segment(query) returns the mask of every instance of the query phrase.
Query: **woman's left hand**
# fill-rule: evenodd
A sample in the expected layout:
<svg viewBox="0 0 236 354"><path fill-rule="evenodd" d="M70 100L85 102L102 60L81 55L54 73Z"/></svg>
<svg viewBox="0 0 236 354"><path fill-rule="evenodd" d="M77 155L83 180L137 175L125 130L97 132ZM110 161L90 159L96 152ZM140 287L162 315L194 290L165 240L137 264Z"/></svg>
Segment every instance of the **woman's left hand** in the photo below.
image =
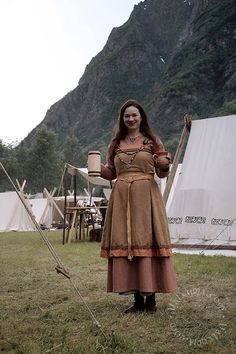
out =
<svg viewBox="0 0 236 354"><path fill-rule="evenodd" d="M169 153L165 151L161 151L161 152L154 153L153 156L156 167L161 170L165 170L168 169L171 162L171 158Z"/></svg>

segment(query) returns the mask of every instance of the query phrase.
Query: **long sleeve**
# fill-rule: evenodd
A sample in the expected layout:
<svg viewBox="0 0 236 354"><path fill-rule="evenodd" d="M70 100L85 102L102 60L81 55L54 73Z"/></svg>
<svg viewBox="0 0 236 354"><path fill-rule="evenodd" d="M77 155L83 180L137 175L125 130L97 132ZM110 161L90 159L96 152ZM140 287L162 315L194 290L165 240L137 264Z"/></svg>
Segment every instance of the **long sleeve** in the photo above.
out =
<svg viewBox="0 0 236 354"><path fill-rule="evenodd" d="M157 137L156 143L155 150L153 151L154 165L156 173L157 174L159 178L163 178L168 177L169 173L169 167L171 162L171 158L170 154L166 151L164 146L160 139L158 138Z"/></svg>
<svg viewBox="0 0 236 354"><path fill-rule="evenodd" d="M101 177L105 179L110 180L110 181L116 178L116 172L115 167L108 164L104 165L105 164L101 164Z"/></svg>

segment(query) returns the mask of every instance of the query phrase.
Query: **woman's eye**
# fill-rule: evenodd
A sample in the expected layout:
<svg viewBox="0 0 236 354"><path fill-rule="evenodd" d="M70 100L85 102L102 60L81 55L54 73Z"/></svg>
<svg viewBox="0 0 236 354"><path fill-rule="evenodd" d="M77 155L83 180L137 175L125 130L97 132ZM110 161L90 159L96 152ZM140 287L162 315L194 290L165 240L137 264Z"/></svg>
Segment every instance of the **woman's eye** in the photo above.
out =
<svg viewBox="0 0 236 354"><path fill-rule="evenodd" d="M124 118L129 118L130 117L135 118L139 115L135 114L130 114L132 115L125 115Z"/></svg>

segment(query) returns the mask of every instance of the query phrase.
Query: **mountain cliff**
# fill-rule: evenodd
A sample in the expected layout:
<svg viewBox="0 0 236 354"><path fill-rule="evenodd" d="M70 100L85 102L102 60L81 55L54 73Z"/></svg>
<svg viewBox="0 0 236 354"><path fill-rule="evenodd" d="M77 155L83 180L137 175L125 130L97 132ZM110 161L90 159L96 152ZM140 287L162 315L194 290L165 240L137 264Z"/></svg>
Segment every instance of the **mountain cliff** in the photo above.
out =
<svg viewBox="0 0 236 354"><path fill-rule="evenodd" d="M71 135L78 137L82 152L86 154L89 149L100 149L104 154L113 132L119 106L130 97L139 100L148 114L155 132L159 134L170 149L174 150L183 125L183 117L186 112L198 119L203 118L236 113L236 25L236 0L146 0L135 6L127 22L121 26L113 29L102 51L90 61L76 88L67 94L60 100L51 106L41 124L34 129L25 140L27 144L31 144L37 130L43 124L58 135L59 150L63 149L65 138Z"/></svg>

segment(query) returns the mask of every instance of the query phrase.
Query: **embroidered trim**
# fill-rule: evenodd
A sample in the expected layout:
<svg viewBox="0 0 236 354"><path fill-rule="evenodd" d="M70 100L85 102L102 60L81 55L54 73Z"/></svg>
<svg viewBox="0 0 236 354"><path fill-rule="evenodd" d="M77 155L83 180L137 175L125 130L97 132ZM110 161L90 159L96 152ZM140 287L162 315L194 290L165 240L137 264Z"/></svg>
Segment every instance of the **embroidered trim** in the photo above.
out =
<svg viewBox="0 0 236 354"><path fill-rule="evenodd" d="M168 257L172 256L172 251L169 247L169 249L163 248L159 248L161 249L132 249L131 253L128 249L121 249L109 250L101 249L101 257L105 258L114 257L128 257L129 255L133 258L134 257Z"/></svg>

